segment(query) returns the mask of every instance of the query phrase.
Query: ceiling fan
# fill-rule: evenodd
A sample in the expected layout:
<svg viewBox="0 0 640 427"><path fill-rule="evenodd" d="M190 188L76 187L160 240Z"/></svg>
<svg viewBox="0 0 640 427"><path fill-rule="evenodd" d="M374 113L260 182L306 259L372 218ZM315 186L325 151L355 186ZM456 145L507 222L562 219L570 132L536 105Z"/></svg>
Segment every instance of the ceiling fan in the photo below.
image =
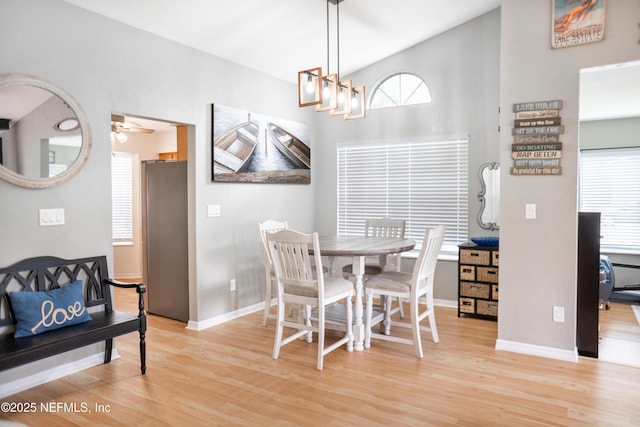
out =
<svg viewBox="0 0 640 427"><path fill-rule="evenodd" d="M125 116L121 115L113 114L111 116L111 125L112 137L117 139L121 142L125 142L128 138L123 132L133 132L138 133L151 134L156 131L153 129L145 128L138 123L131 121L126 121Z"/></svg>

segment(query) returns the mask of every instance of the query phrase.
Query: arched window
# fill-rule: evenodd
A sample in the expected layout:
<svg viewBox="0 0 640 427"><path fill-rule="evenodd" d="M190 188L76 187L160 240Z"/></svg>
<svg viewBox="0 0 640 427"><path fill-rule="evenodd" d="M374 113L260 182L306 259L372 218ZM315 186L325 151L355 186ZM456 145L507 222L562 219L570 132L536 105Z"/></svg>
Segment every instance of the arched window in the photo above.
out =
<svg viewBox="0 0 640 427"><path fill-rule="evenodd" d="M431 93L425 82L419 77L413 74L407 73L399 73L391 76L382 81L374 90L370 99L370 109L409 105L431 103Z"/></svg>

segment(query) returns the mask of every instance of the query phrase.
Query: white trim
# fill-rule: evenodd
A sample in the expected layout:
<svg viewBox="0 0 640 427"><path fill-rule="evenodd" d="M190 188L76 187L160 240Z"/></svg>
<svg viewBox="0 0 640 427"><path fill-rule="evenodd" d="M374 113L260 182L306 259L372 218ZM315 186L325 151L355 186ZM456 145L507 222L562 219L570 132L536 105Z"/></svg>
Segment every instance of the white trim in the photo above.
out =
<svg viewBox="0 0 640 427"><path fill-rule="evenodd" d="M133 279L140 280L143 276L142 272L138 272L140 273L118 273L116 280L127 279Z"/></svg>
<svg viewBox="0 0 640 427"><path fill-rule="evenodd" d="M211 327L216 326L246 315L259 311L263 311L264 307L264 302L261 302L245 308L221 315L202 321L191 321L190 319L185 329L189 330L200 331ZM434 305L449 308L457 308L457 301L448 300L434 299ZM272 306L277 303L276 299L272 299Z"/></svg>
<svg viewBox="0 0 640 427"><path fill-rule="evenodd" d="M434 305L436 306L448 308L453 308L457 309L458 307L457 301L453 300L449 300L437 299L434 298Z"/></svg>
<svg viewBox="0 0 640 427"><path fill-rule="evenodd" d="M0 385L0 398L4 398L23 391L46 383L81 371L85 369L104 364L104 351L92 355L82 359L55 366L50 368ZM112 351L112 361L120 357L115 346Z"/></svg>
<svg viewBox="0 0 640 427"><path fill-rule="evenodd" d="M216 326L257 311L262 311L264 308L264 301L238 310L217 316L201 321L195 321L189 320L185 329L189 330L200 331L211 327Z"/></svg>
<svg viewBox="0 0 640 427"><path fill-rule="evenodd" d="M548 347L497 339L495 349L498 350L507 351L554 359L572 362L578 362L578 353L576 348L572 351L549 347Z"/></svg>

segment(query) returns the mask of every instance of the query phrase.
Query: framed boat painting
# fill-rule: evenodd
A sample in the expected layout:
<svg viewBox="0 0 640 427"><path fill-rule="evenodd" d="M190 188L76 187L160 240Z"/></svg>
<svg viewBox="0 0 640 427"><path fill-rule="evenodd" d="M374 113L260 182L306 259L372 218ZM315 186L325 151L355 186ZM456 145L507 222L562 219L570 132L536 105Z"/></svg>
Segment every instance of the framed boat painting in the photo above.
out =
<svg viewBox="0 0 640 427"><path fill-rule="evenodd" d="M605 14L605 0L553 0L552 15L552 48L560 48L573 46L604 40Z"/></svg>
<svg viewBox="0 0 640 427"><path fill-rule="evenodd" d="M308 126L297 122L263 115L216 104L212 104L212 180L216 182L286 183L309 184L311 168L310 131Z"/></svg>

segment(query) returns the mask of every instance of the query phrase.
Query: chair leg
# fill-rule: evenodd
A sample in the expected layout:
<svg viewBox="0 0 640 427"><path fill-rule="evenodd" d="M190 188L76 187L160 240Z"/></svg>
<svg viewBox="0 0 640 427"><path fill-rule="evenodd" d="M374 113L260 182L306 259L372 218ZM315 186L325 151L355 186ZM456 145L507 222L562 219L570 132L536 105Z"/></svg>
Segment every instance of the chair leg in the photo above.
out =
<svg viewBox="0 0 640 427"><path fill-rule="evenodd" d="M404 319L405 315L403 305L402 300L399 296L397 299L397 302L399 306L399 312L400 318Z"/></svg>
<svg viewBox="0 0 640 427"><path fill-rule="evenodd" d="M277 307L277 321L273 352L273 359L278 359L282 341L282 337L284 328L284 304L280 304L280 300Z"/></svg>
<svg viewBox="0 0 640 427"><path fill-rule="evenodd" d="M430 330L431 330L432 336L434 343L439 343L439 338L437 330L433 300L433 296L430 292L427 296L427 308L429 311L428 317Z"/></svg>
<svg viewBox="0 0 640 427"><path fill-rule="evenodd" d="M347 338L348 336L347 349L348 353L353 351L353 343L354 339L353 330L353 314L352 303L351 298L347 298L345 301L346 312Z"/></svg>
<svg viewBox="0 0 640 427"><path fill-rule="evenodd" d="M262 327L266 326L271 304L271 281L270 277L267 277L267 279L265 289L265 303L262 322Z"/></svg>
<svg viewBox="0 0 640 427"><path fill-rule="evenodd" d="M423 356L423 351L421 341L420 327L419 320L419 311L418 313L419 305L417 299L412 299L410 303L411 317L411 327L413 339L414 344L416 352L416 356L421 359Z"/></svg>
<svg viewBox="0 0 640 427"><path fill-rule="evenodd" d="M324 344L325 338L325 308L322 303L318 308L318 345L317 366L317 370L322 371L323 369Z"/></svg>

